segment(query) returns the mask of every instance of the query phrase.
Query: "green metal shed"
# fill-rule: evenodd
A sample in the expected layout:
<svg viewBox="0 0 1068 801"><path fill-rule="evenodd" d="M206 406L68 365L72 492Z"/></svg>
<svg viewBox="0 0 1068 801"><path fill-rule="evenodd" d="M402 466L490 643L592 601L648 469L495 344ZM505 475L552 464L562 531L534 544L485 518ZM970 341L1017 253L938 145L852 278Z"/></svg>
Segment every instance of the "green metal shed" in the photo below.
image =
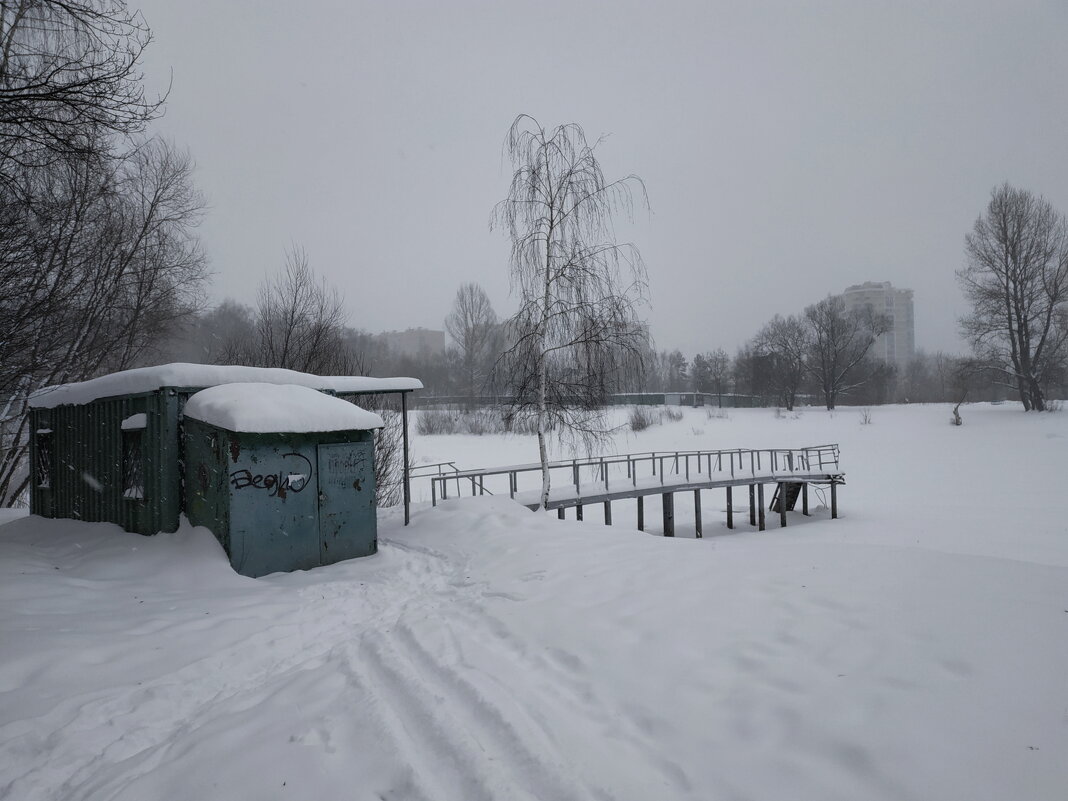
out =
<svg viewBox="0 0 1068 801"><path fill-rule="evenodd" d="M184 412L186 510L191 523L211 529L224 547L236 572L254 577L285 570L306 569L377 552L377 521L375 507L374 451L371 430L382 426L381 418L350 403L306 387L259 384L229 384L203 390L190 398Z"/></svg>
<svg viewBox="0 0 1068 801"><path fill-rule="evenodd" d="M200 390L221 385L250 382L301 386L354 400L362 396L400 393L404 412L404 443L407 450L407 393L423 387L419 380L408 378L322 377L290 370L178 363L123 371L83 382L42 389L31 398L31 512L37 515L116 523L127 530L144 534L177 530L181 513L185 511L183 413L187 400ZM408 478L405 470L405 516L407 521Z"/></svg>

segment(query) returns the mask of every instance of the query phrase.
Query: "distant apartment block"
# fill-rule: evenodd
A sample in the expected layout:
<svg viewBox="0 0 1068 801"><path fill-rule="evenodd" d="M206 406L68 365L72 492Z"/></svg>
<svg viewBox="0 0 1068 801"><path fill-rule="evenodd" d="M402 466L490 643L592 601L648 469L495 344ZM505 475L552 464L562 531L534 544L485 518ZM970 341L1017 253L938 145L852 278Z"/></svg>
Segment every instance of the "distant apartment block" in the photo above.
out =
<svg viewBox="0 0 1068 801"><path fill-rule="evenodd" d="M892 328L877 339L872 349L873 356L889 363L893 363L903 370L915 355L913 290L894 288L890 282L866 282L846 288L842 295L847 310L868 308L889 318Z"/></svg>
<svg viewBox="0 0 1068 801"><path fill-rule="evenodd" d="M395 353L404 356L417 356L422 354L433 355L443 353L445 349L445 331L413 328L408 330L386 332L380 335L380 339Z"/></svg>

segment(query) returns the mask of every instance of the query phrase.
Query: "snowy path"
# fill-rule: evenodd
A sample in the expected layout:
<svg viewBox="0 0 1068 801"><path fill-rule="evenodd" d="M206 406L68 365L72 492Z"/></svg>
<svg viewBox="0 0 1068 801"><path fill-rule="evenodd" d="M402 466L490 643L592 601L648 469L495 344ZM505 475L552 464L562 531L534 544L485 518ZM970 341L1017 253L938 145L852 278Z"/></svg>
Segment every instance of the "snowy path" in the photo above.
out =
<svg viewBox="0 0 1068 801"><path fill-rule="evenodd" d="M530 512L502 498L454 500L416 510L408 530L386 515L379 555L308 572L249 579L234 575L212 536L200 529L145 539L104 526L23 519L0 527L0 799L17 801L186 799L644 799L980 800L1014 798L1059 801L1068 782L1068 692L1063 673L1068 660L1068 546L1056 499L1068 418L1050 416L1021 422L1012 437L1052 468L1035 483L1006 473L1011 504L983 505L985 463L1002 436L974 424L975 448L938 472L947 495L927 498L917 491L932 475L900 476L896 498L880 491L896 467L891 447L916 425L862 432L878 442L852 442L853 501L833 524L824 509L762 534L708 524L705 540L672 540ZM919 428L913 436L932 439L942 430Z"/></svg>

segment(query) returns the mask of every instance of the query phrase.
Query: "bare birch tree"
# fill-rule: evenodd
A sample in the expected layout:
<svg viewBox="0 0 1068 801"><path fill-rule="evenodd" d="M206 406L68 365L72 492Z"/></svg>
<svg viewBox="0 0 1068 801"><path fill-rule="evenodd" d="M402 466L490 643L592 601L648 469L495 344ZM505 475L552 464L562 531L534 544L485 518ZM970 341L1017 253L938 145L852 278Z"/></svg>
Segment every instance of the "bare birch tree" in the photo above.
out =
<svg viewBox="0 0 1068 801"><path fill-rule="evenodd" d="M812 343L812 334L801 318L793 315L786 317L777 314L758 333L755 340L755 347L761 353L771 356L770 375L772 385L786 409L792 411L805 376L808 358Z"/></svg>
<svg viewBox="0 0 1068 801"><path fill-rule="evenodd" d="M464 383L463 390L470 403L480 394L496 355L493 351L498 329L497 316L485 291L476 283L465 283L457 290L452 309L445 321L446 329L459 351Z"/></svg>
<svg viewBox="0 0 1068 801"><path fill-rule="evenodd" d="M527 410L535 417L542 474L541 504L547 506L550 489L548 442L550 434L577 437L589 447L603 439L607 428L597 406L645 350L646 333L635 311L645 292L646 276L640 253L633 245L614 242L613 214L632 212L635 190L641 202L648 205L643 182L635 175L607 182L595 154L596 143L589 145L582 127L573 123L546 130L533 118L522 114L512 123L505 146L515 168L507 198L496 205L491 224L504 229L511 238L512 287L519 294L520 309L508 324L512 343L502 360L512 381L519 410Z"/></svg>
<svg viewBox="0 0 1068 801"><path fill-rule="evenodd" d="M250 330L235 329L235 337L223 349L219 360L225 363L281 368L321 375L359 374L361 366L357 354L348 344L347 314L341 294L312 271L306 251L295 245L286 255L284 264L279 272L266 278L261 284Z"/></svg>
<svg viewBox="0 0 1068 801"><path fill-rule="evenodd" d="M868 310L846 310L844 300L839 296L829 296L805 309L804 318L810 330L810 344L806 367L819 384L828 411L834 409L839 395L856 384L852 380L855 370L864 360L878 336L891 329L888 318Z"/></svg>
<svg viewBox="0 0 1068 801"><path fill-rule="evenodd" d="M962 330L969 339L977 356L1000 374L1016 390L1026 411L1046 409L1045 386L1064 361L1068 334L1068 222L1044 198L1006 184L993 189L986 212L978 218L966 239L967 266L956 273L973 310L961 320Z"/></svg>

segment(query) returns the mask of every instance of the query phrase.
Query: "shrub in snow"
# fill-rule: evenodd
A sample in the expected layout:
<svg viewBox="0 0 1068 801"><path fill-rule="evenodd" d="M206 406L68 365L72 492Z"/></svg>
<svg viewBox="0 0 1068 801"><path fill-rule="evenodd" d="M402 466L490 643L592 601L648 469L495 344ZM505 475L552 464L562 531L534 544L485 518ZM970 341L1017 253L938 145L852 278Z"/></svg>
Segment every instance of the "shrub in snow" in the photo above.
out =
<svg viewBox="0 0 1068 801"><path fill-rule="evenodd" d="M635 432L639 432L648 428L661 422L659 414L648 407L636 406L632 408L629 417L629 425L631 430Z"/></svg>
<svg viewBox="0 0 1068 801"><path fill-rule="evenodd" d="M416 421L416 432L420 435L440 435L457 433L459 413L448 409L427 409L419 412Z"/></svg>
<svg viewBox="0 0 1068 801"><path fill-rule="evenodd" d="M466 412L446 409L425 410L419 413L416 423L416 432L421 435L446 435L463 434L478 435L511 433L525 435L536 434L536 421L531 414L511 414L495 406Z"/></svg>
<svg viewBox="0 0 1068 801"><path fill-rule="evenodd" d="M670 407L663 410L663 417L664 417L673 422L680 422L683 418L683 413L681 409L673 408Z"/></svg>

